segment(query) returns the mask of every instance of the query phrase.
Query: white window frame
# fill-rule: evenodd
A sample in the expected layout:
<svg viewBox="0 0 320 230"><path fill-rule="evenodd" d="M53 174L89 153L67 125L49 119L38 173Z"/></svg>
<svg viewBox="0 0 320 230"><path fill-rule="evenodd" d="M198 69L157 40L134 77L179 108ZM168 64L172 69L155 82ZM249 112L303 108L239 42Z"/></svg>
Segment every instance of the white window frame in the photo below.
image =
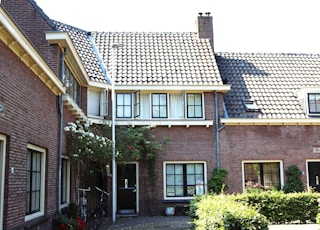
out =
<svg viewBox="0 0 320 230"><path fill-rule="evenodd" d="M3 225L3 219L4 201L4 188L5 172L5 168L6 150L6 136L1 134L0 135L0 229L2 229Z"/></svg>
<svg viewBox="0 0 320 230"><path fill-rule="evenodd" d="M41 188L40 195L40 211L25 216L25 221L29 221L36 218L44 215L45 199L45 190L46 164L46 151L45 149L35 145L31 144L27 144L27 149L28 149L40 152L41 154L41 185L40 190Z"/></svg>
<svg viewBox="0 0 320 230"><path fill-rule="evenodd" d="M279 163L280 171L280 189L282 189L284 185L284 180L283 165L283 161L281 160L244 160L246 161L242 161L242 181L243 191L245 191L245 178L244 165L247 163Z"/></svg>
<svg viewBox="0 0 320 230"><path fill-rule="evenodd" d="M166 192L166 165L169 164L203 164L204 170L204 175L203 173L204 181L204 194L206 194L208 189L207 188L207 163L204 161L164 161L163 164L163 194L164 200L168 201L173 200L192 200L195 198L193 197L167 197Z"/></svg>
<svg viewBox="0 0 320 230"><path fill-rule="evenodd" d="M311 112L310 110L310 106L309 95L312 94L320 95L320 92L308 92L306 96L307 104L308 115L311 116L319 116L320 114L320 112Z"/></svg>
<svg viewBox="0 0 320 230"><path fill-rule="evenodd" d="M66 186L65 191L66 195L66 199L65 203L62 203L62 198L61 201L61 208L64 208L68 206L70 202L70 171L71 171L70 166L70 161L67 157L63 156L62 159L62 163L64 159L65 160L66 160L66 176L65 174L66 180ZM61 180L64 176L62 172L61 171ZM62 185L61 183L61 187L62 189ZM62 171L62 166L61 169ZM62 184L62 179L61 182ZM61 195L62 197L62 192ZM63 167L63 164L62 165Z"/></svg>
<svg viewBox="0 0 320 230"><path fill-rule="evenodd" d="M204 108L205 106L204 102L205 104L204 97L204 93L194 92L185 92L185 118L187 118L188 120L192 119L197 120L201 119L200 120L205 118L205 112ZM202 108L201 108L202 110L202 117L190 117L189 119L188 115L188 105L189 107L188 100L188 94L201 94L201 100L202 106L201 104Z"/></svg>
<svg viewBox="0 0 320 230"><path fill-rule="evenodd" d="M305 114L309 117L319 117L320 115L320 113L310 113L309 108L309 99L308 101L309 94L320 94L320 88L318 87L306 87L301 89L296 92L296 95L299 101L299 102L304 109Z"/></svg>
<svg viewBox="0 0 320 230"><path fill-rule="evenodd" d="M134 94L133 96L132 92L117 92L115 96L116 98L115 97L116 101L115 99L116 107L116 119L132 119L134 114L134 100L133 102ZM118 103L117 96L120 95L126 95L126 94L130 95L131 99L130 106L130 110L131 116L129 117L121 117L123 116L118 117ZM127 105L123 105L121 106L125 106Z"/></svg>

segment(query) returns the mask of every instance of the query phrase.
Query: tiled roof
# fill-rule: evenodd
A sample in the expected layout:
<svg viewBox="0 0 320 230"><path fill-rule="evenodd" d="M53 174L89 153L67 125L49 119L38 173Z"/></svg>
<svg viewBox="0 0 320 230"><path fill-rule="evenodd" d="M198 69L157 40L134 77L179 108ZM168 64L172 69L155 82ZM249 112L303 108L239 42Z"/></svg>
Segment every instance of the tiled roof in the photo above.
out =
<svg viewBox="0 0 320 230"><path fill-rule="evenodd" d="M85 68L90 79L90 80L98 82L107 83L106 77L104 73L103 72L103 68L101 68L99 57L95 51L95 47L94 46L90 40L90 33L74 27L55 21L52 21L55 23L56 27L57 30L62 31L68 32L71 38L80 57Z"/></svg>
<svg viewBox="0 0 320 230"><path fill-rule="evenodd" d="M164 86L195 85L223 85L218 69L213 52L207 39L199 39L196 33L187 33L131 32L93 32L92 34L95 43L110 74L112 73L112 52L111 47L113 43L121 43L125 46L116 50L116 85L160 85Z"/></svg>
<svg viewBox="0 0 320 230"><path fill-rule="evenodd" d="M297 96L297 91L306 87L320 87L320 55L296 54L271 54L231 53L216 53L216 58L219 68L221 76L224 82L232 85L231 91L224 95L224 100L229 117L236 118L242 118L255 116L261 118L305 118L306 116L303 103L299 103ZM259 112L246 112L243 103L243 99L253 98L260 110Z"/></svg>

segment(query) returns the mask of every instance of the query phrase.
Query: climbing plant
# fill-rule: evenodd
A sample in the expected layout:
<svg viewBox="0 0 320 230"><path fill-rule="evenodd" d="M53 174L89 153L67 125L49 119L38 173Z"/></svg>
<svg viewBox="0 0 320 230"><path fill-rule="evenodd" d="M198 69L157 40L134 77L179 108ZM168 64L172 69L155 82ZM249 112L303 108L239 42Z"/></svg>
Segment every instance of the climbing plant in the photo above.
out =
<svg viewBox="0 0 320 230"><path fill-rule="evenodd" d="M112 141L110 140L111 130L108 125L91 125L87 122L75 121L77 122L69 122L64 129L66 133L67 141L67 153L72 162L77 163L83 169L97 170L97 163L102 170L111 162L113 153L112 148ZM157 151L162 150L168 140L165 138L161 140L156 140L154 134L154 127L149 126L131 127L124 126L116 128L116 138L115 155L117 163L126 163L134 161L144 162L147 167L149 175L149 181L153 186L155 179L154 167Z"/></svg>
<svg viewBox="0 0 320 230"><path fill-rule="evenodd" d="M212 173L212 175L208 182L208 190L213 193L218 194L222 193L227 187L225 183L225 179L227 178L228 173L225 169L221 169L215 168Z"/></svg>

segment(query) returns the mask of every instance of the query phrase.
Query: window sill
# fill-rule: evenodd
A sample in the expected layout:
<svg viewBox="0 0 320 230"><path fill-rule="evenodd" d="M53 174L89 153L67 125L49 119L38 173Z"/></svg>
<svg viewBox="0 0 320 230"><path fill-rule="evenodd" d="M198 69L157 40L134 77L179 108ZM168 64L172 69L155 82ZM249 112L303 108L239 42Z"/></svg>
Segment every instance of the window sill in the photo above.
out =
<svg viewBox="0 0 320 230"><path fill-rule="evenodd" d="M185 119L181 120L159 119L117 119L116 121L116 125L121 125L126 126L130 125L131 126L158 126L168 126L169 128L173 126L184 126L188 128L188 127L193 126L203 126L208 128L214 124L213 120L190 120Z"/></svg>

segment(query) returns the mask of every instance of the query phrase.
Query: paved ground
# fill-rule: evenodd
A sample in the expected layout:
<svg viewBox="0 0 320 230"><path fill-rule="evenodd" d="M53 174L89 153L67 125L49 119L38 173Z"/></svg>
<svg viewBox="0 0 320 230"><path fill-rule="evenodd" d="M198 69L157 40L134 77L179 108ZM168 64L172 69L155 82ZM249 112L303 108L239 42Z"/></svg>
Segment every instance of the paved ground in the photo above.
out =
<svg viewBox="0 0 320 230"><path fill-rule="evenodd" d="M170 217L162 216L156 217L146 217L118 218L115 224L109 223L111 222L106 221L104 225L99 228L99 230L124 230L128 229L135 230L150 230L148 229L167 230L173 229L182 230L186 230L191 229L190 220L188 216L174 216ZM316 224L292 224L288 225L270 225L268 230L320 230L320 225Z"/></svg>

